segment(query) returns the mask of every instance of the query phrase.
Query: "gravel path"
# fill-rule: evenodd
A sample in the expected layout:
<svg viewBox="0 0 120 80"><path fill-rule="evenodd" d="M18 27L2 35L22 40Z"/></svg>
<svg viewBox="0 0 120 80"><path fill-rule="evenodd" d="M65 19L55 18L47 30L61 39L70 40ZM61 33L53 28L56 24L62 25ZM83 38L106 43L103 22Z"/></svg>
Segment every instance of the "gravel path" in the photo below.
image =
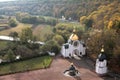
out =
<svg viewBox="0 0 120 80"><path fill-rule="evenodd" d="M103 79L99 77L96 73L90 70L89 67L83 67L87 65L88 64L84 64L84 62L82 63L83 60L80 61L80 63L76 62L78 63L74 63L76 67L79 71L81 74L81 76L79 77L73 78L75 77L67 77L63 75L64 70L68 69L70 65L70 61L68 59L64 59L60 57L55 57L53 61L50 68L46 69L37 70L33 71L30 71L22 73L11 74L11 75L0 76L0 80L103 80ZM79 64L79 66L77 65L75 64Z"/></svg>

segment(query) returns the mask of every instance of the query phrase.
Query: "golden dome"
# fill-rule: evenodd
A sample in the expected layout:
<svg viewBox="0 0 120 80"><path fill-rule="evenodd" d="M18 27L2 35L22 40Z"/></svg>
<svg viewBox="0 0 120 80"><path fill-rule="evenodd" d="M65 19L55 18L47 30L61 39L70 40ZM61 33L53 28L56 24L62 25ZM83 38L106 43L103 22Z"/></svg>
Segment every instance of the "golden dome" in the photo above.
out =
<svg viewBox="0 0 120 80"><path fill-rule="evenodd" d="M77 35L76 34L72 34L69 39L73 41L78 40L79 39Z"/></svg>
<svg viewBox="0 0 120 80"><path fill-rule="evenodd" d="M104 49L102 47L101 52L104 52Z"/></svg>
<svg viewBox="0 0 120 80"><path fill-rule="evenodd" d="M79 38L76 34L76 30L74 26L73 33L69 38L69 39L73 41L78 40L79 40Z"/></svg>

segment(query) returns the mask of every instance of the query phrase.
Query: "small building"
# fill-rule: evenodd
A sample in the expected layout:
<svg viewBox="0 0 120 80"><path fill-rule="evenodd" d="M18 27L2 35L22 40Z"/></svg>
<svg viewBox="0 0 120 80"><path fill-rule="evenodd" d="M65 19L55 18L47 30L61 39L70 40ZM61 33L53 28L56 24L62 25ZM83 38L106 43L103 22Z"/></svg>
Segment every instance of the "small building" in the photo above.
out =
<svg viewBox="0 0 120 80"><path fill-rule="evenodd" d="M63 44L62 48L61 49L61 53L63 57L73 57L75 55L82 56L86 54L85 52L86 48L84 42L79 40L79 38L76 33L75 29L74 28L73 32L69 38L67 43Z"/></svg>
<svg viewBox="0 0 120 80"><path fill-rule="evenodd" d="M102 47L101 51L100 55L99 53L97 60L96 58L96 68L95 69L96 73L102 75L107 73L107 62L106 55L104 53L104 49Z"/></svg>
<svg viewBox="0 0 120 80"><path fill-rule="evenodd" d="M67 19L63 16L62 15L62 20L65 21Z"/></svg>

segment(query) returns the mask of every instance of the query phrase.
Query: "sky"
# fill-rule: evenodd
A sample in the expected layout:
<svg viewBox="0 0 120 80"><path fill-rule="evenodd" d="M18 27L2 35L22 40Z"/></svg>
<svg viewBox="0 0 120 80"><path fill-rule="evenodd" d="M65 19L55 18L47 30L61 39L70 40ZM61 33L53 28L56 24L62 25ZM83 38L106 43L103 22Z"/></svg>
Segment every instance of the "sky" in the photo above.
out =
<svg viewBox="0 0 120 80"><path fill-rule="evenodd" d="M13 0L0 0L0 2L12 1L15 1Z"/></svg>

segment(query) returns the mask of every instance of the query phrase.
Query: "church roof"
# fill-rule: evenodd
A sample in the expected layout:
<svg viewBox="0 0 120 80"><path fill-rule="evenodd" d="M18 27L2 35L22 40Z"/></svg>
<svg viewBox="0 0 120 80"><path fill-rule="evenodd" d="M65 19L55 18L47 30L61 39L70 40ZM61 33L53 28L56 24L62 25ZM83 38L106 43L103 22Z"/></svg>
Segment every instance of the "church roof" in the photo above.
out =
<svg viewBox="0 0 120 80"><path fill-rule="evenodd" d="M78 40L79 39L77 35L76 34L72 34L69 39L73 41Z"/></svg>
<svg viewBox="0 0 120 80"><path fill-rule="evenodd" d="M104 54L100 54L98 58L100 62L101 61L106 60L106 55Z"/></svg>

